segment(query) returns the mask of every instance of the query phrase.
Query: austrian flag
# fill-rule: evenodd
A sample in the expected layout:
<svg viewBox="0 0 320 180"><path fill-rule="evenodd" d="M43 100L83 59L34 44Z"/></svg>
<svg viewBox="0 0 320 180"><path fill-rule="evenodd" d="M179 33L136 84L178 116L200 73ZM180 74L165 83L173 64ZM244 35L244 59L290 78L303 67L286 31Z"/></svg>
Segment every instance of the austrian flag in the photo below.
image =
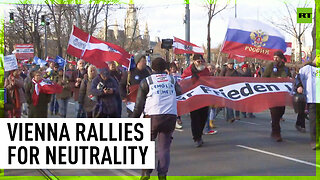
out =
<svg viewBox="0 0 320 180"><path fill-rule="evenodd" d="M38 82L34 79L32 79L32 81L35 87L32 97L32 101L34 106L36 106L38 103L39 99L39 95L40 93L47 94L58 94L62 92L63 88L63 87L59 85L48 80L44 79L39 82Z"/></svg>
<svg viewBox="0 0 320 180"><path fill-rule="evenodd" d="M185 41L181 39L174 37L173 48L175 54L204 54L204 49L194 44L187 41Z"/></svg>
<svg viewBox="0 0 320 180"><path fill-rule="evenodd" d="M111 43L105 42L94 37L83 31L75 26L74 25L73 31L70 37L69 42L67 53L71 55L82 59L94 65L98 68L102 68L107 67L106 61L116 61L123 66L128 67L130 62L130 54L123 49L119 46Z"/></svg>

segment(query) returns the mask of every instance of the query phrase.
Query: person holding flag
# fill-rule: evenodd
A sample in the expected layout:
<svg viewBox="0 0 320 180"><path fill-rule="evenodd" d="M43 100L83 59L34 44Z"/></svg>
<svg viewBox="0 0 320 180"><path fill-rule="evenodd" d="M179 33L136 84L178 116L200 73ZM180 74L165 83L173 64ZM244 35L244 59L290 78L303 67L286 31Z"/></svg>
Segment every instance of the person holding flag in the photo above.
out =
<svg viewBox="0 0 320 180"><path fill-rule="evenodd" d="M46 93L44 92L46 91L41 91L41 87L40 83L43 81L42 74L40 71L35 71L31 74L33 75L31 83L26 83L25 86L25 92L26 100L29 106L28 118L47 118L48 114L48 103L49 103L51 99L51 95Z"/></svg>
<svg viewBox="0 0 320 180"><path fill-rule="evenodd" d="M191 128L194 142L196 147L201 147L203 144L202 135L208 115L208 110L209 110L208 106L190 112L191 122ZM200 76L210 76L209 70L206 68L205 61L203 58L203 56L199 54L195 54L193 57L193 62L190 66L186 68L181 77L183 79L187 78L191 78L192 79L194 83L198 80Z"/></svg>
<svg viewBox="0 0 320 180"><path fill-rule="evenodd" d="M128 97L127 97L130 92L129 91L129 87L135 85L139 84L141 81L143 79L149 76L151 74L150 73L147 69L146 63L146 59L145 54L139 53L132 58L131 59L130 65L127 72L124 72L120 82L120 92L121 98L124 103L127 103L128 101ZM127 108L128 115L129 117L132 113L132 111L131 110Z"/></svg>

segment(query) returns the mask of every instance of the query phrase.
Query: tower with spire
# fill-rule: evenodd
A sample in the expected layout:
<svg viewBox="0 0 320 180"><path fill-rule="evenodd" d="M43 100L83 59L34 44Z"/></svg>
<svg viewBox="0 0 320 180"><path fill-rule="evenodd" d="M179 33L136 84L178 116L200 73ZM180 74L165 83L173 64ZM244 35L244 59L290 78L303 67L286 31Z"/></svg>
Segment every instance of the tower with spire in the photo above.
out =
<svg viewBox="0 0 320 180"><path fill-rule="evenodd" d="M150 37L149 33L148 26L147 22L146 22L144 34L143 39L147 41L148 43L150 41Z"/></svg>
<svg viewBox="0 0 320 180"><path fill-rule="evenodd" d="M134 6L133 0L130 0L129 7L127 10L124 26L125 30L125 34L127 38L135 38L139 36L140 34L139 25L137 17L137 11L135 7Z"/></svg>

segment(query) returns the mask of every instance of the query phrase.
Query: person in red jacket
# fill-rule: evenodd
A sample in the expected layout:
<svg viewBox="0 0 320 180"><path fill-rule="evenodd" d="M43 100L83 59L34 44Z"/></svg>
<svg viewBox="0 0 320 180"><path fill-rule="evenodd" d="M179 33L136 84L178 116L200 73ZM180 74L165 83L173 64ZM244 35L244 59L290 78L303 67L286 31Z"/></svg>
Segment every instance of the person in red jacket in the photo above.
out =
<svg viewBox="0 0 320 180"><path fill-rule="evenodd" d="M203 145L202 134L208 115L208 107L204 107L190 112L191 122L191 128L194 142L196 147L200 147ZM204 76L210 76L209 70L206 68L206 64L204 59L202 55L196 54L193 57L193 63L183 72L182 77L183 79L190 78L191 78L196 82L199 77Z"/></svg>

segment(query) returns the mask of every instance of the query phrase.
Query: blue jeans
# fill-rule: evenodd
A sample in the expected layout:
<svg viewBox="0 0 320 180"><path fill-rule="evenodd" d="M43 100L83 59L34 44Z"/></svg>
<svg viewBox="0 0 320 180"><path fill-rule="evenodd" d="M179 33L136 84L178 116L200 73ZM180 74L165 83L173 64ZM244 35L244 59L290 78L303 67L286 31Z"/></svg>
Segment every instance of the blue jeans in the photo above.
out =
<svg viewBox="0 0 320 180"><path fill-rule="evenodd" d="M59 104L56 97L56 94L52 94L51 98L50 107L50 111L53 115L53 113L57 114L59 110Z"/></svg>
<svg viewBox="0 0 320 180"><path fill-rule="evenodd" d="M65 99L58 99L59 105L59 112L61 117L66 118L67 112L67 110L69 98Z"/></svg>
<svg viewBox="0 0 320 180"><path fill-rule="evenodd" d="M209 114L206 124L206 129L208 133L211 129L209 124L209 120L214 120L216 117L216 108L211 108L210 106L209 110Z"/></svg>
<svg viewBox="0 0 320 180"><path fill-rule="evenodd" d="M85 113L84 109L82 105L78 103L78 100L77 102L76 100L75 105L76 110L75 111L77 115L76 117L79 118L86 118L86 111Z"/></svg>
<svg viewBox="0 0 320 180"><path fill-rule="evenodd" d="M226 108L226 120L228 120L234 118L234 110L230 108ZM235 111L235 115L236 117L240 117L240 112L239 111Z"/></svg>

